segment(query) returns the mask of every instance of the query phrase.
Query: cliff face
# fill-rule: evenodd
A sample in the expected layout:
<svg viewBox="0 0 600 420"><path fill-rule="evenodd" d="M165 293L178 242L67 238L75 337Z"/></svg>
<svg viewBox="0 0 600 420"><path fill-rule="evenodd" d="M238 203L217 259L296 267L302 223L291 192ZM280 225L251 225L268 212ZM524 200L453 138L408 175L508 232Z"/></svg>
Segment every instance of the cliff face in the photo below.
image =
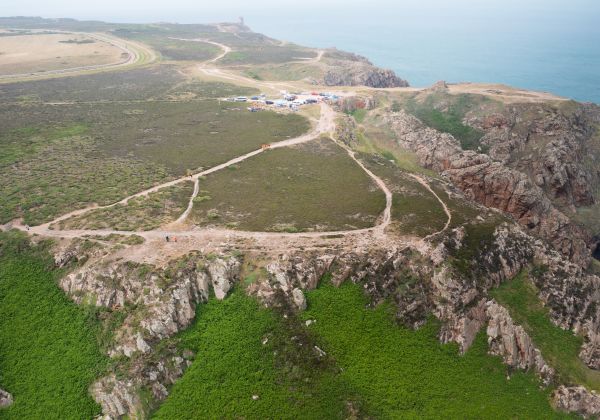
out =
<svg viewBox="0 0 600 420"><path fill-rule="evenodd" d="M548 385L553 381L555 373L554 369L547 364L543 358L539 349L535 348L534 344L529 336L521 326L515 325L507 310L493 300L486 303L486 313L489 319L487 329L488 341L490 348L490 354L502 356L505 364L518 369L527 370L534 370L540 377L544 385Z"/></svg>
<svg viewBox="0 0 600 420"><path fill-rule="evenodd" d="M595 126L600 115L600 108L593 105L583 105L572 102L566 102L557 104L545 103L508 105L503 112L480 115L467 115L465 122L482 130L485 134L480 142L489 148L489 155L495 160L528 175L531 181L542 190L556 205L571 209L581 206L589 206L595 202L593 186L600 180L600 172L590 164L598 150Z"/></svg>
<svg viewBox="0 0 600 420"><path fill-rule="evenodd" d="M126 313L125 321L116 330L107 351L117 363L117 370L95 381L90 390L108 418L119 418L126 415L141 418L147 415L148 403L142 395L152 395L152 405L167 398L170 386L184 373L194 355L180 352L172 337L193 322L196 306L206 302L211 288L218 299L225 299L231 286L239 281L241 264L259 262L264 269L261 278L246 287L246 291L269 306L282 306L284 310L301 311L306 308L305 290L315 289L326 275L335 286L347 281L361 285L373 306L387 300L392 303L397 321L411 328L420 328L432 314L441 321L440 341L458 343L463 352L469 348L478 332L486 326L491 353L501 356L512 367L536 372L544 384L550 384L556 377L525 330L514 323L507 310L490 299L488 292L535 262L547 268L534 279L546 304L550 309L553 321L562 327L582 332L591 344L583 349L592 365L598 358L593 333L597 333L600 318L593 303L600 292L600 278L586 274L578 265L567 262L563 256L527 234L514 222L499 222L498 214L492 213L449 231L433 242L410 245L375 245L362 249L327 248L316 250L298 250L276 255L239 256L192 253L159 267L129 262L76 246L62 250L55 260L57 266L79 261L77 268L61 280L60 285L74 301L91 303ZM594 412L594 395L585 390L560 394L557 404L566 409ZM572 399L584 393L591 403L577 403ZM468 237L479 231L475 245Z"/></svg>
<svg viewBox="0 0 600 420"><path fill-rule="evenodd" d="M193 253L162 268L129 262L96 259L97 255L89 255L76 243L55 256L55 265L64 266L75 261L85 261L91 257L91 261L64 277L60 282L60 287L77 303L91 303L117 312L124 311L125 318L121 326L115 330L107 352L111 358L126 360L125 364L118 364L119 375L111 373L95 382L90 390L95 400L102 406L103 412L109 418L119 418L126 415L144 419L147 407L140 393L144 389L151 393L155 404L168 396L167 387L171 385L180 377L191 362L173 345L164 345L156 349L158 343L169 338L190 325L194 318L197 305L207 301L211 289L217 299L225 298L233 284L239 279L240 261L231 255L205 255Z"/></svg>
<svg viewBox="0 0 600 420"><path fill-rule="evenodd" d="M416 153L422 165L443 174L469 197L487 207L499 209L511 215L532 233L546 239L565 256L582 265L587 265L590 259L590 251L587 245L590 236L553 205L540 187L534 184L526 174L493 160L491 156L471 151L464 151L457 140L449 134L445 134L424 126L420 121L401 110L396 113L389 113L386 117L387 124L394 132L399 145Z"/></svg>
<svg viewBox="0 0 600 420"><path fill-rule="evenodd" d="M322 83L328 86L365 86L377 88L404 87L409 86L408 82L397 76L392 70L379 68L374 65L366 58L359 55L338 50L334 49L325 52L321 63L327 63L327 68Z"/></svg>
<svg viewBox="0 0 600 420"><path fill-rule="evenodd" d="M343 68L333 68L327 71L324 77L323 81L326 86L366 86L376 88L407 87L409 86L408 82L398 77L392 70L380 68L365 64L348 65Z"/></svg>

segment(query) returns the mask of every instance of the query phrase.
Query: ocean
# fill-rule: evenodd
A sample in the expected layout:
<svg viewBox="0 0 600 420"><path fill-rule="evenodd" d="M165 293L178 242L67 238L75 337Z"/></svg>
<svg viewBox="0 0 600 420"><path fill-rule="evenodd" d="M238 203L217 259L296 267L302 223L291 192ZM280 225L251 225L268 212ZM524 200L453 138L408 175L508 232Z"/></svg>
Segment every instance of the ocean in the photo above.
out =
<svg viewBox="0 0 600 420"><path fill-rule="evenodd" d="M572 11L571 2L564 1L565 10L560 8L541 14L515 12L481 16L477 13L458 16L436 13L421 13L417 10L402 11L393 9L376 15L356 13L352 8L345 13L321 15L317 13L294 15L273 13L246 17L246 22L252 29L275 38L315 47L335 47L364 55L377 65L392 69L401 77L407 79L412 86L428 86L439 80L501 83L516 87L548 92L582 101L600 103L600 7Z"/></svg>
<svg viewBox="0 0 600 420"><path fill-rule="evenodd" d="M600 0L303 0L221 0L214 2L191 0L172 0L168 2L140 0L108 0L98 3L53 0L52 4L39 0L25 2L9 2L4 13L12 15L35 13L47 17L71 17L85 19L100 19L116 22L158 22L200 23L234 21L241 15L252 29L275 38L315 47L336 47L364 55L377 65L392 69L416 87L428 86L439 80L502 83L516 87L549 92L581 101L600 102Z"/></svg>

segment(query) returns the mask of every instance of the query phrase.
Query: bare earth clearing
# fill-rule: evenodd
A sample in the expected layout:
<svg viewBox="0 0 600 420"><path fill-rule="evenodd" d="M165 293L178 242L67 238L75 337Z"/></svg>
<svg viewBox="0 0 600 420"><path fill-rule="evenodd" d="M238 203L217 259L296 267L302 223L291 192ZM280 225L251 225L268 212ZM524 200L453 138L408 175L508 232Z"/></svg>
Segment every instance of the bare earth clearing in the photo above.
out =
<svg viewBox="0 0 600 420"><path fill-rule="evenodd" d="M69 34L45 34L40 35L6 36L0 38L0 75L3 76L16 74L35 73L87 66L93 66L117 63L123 60L124 51L116 46L88 36Z"/></svg>
<svg viewBox="0 0 600 420"><path fill-rule="evenodd" d="M121 69L135 65L147 64L156 61L157 57L156 53L149 48L136 42L126 41L107 34L86 34L72 32L55 35L30 35L10 37L0 37L0 82L9 82L83 74L92 72ZM81 40L94 41L81 43ZM20 38L15 41L11 38ZM47 37L53 37L50 41Z"/></svg>

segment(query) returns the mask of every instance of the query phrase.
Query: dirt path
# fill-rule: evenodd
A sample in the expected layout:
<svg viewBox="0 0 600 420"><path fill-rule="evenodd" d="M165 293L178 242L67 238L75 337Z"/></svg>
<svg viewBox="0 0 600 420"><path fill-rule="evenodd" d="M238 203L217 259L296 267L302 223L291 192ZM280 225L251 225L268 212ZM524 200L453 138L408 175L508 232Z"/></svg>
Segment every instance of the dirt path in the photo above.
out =
<svg viewBox="0 0 600 420"><path fill-rule="evenodd" d="M348 154L355 162L376 184L384 193L386 198L386 205L382 215L381 222L372 229L380 235L385 235L385 230L391 222L391 210L393 199L393 195L383 180L376 175L371 171L361 162L356 157L354 151L344 144L335 140L332 138L333 141L345 150Z"/></svg>
<svg viewBox="0 0 600 420"><path fill-rule="evenodd" d="M425 240L429 238L433 237L447 230L450 225L452 220L452 216L450 211L446 204L430 186L421 176L414 174L408 174L413 178L429 191L438 201L442 206L444 211L447 216L447 220L444 226L440 231L433 233L429 235L424 238Z"/></svg>
<svg viewBox="0 0 600 420"><path fill-rule="evenodd" d="M196 42L200 42L214 45L220 48L223 51L215 57L205 61L204 64L210 64L215 63L223 58L232 51L232 48L226 45L211 41L207 39L200 38L194 39L178 38L170 37L170 39L182 41Z"/></svg>
<svg viewBox="0 0 600 420"><path fill-rule="evenodd" d="M74 35L84 35L109 44L122 50L127 56L127 58L114 63L78 67L56 70L47 71L42 73L30 73L7 75L0 76L0 83L11 83L21 81L33 80L76 75L98 71L117 70L133 66L139 64L148 64L157 60L157 56L155 52L147 46L134 42L121 39L108 34L67 32Z"/></svg>

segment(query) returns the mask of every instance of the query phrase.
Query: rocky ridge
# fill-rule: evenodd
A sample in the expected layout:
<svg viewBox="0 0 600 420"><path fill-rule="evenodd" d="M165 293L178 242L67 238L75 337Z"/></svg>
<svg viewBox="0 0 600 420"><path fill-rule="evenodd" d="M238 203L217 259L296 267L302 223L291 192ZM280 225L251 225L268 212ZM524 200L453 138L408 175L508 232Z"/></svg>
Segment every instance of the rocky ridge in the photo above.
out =
<svg viewBox="0 0 600 420"><path fill-rule="evenodd" d="M598 171L592 170L585 162L589 155L590 148L595 148L594 140L596 120L600 114L600 108L592 105L581 105L574 102L566 102L561 104L544 103L530 104L515 104L508 106L502 112L484 113L484 115L467 115L465 123L481 130L485 133L480 142L489 148L489 154L492 158L525 174L557 205L573 211L575 207L592 205L595 201L593 185L600 180Z"/></svg>
<svg viewBox="0 0 600 420"><path fill-rule="evenodd" d="M207 301L211 290L217 299L225 298L231 287L239 278L240 262L236 257L229 255L203 255L199 253L193 253L162 268L128 262L95 260L77 269L61 279L60 286L78 304L91 303L117 312L129 307L122 325L115 332L108 353L112 358L123 357L130 360L123 368L116 366L119 374L111 373L95 382L91 387L92 394L101 407L106 418L119 418L124 415L144 417L146 408L140 395L140 389L148 389L156 402L164 399L168 394L167 387L180 377L190 363L189 358L193 355L179 355L176 346L163 346L158 354L154 349L157 343L170 337L190 325L194 318L197 305ZM76 249L65 249L54 260L63 264L65 255L74 255Z"/></svg>
<svg viewBox="0 0 600 420"><path fill-rule="evenodd" d="M359 55L336 50L328 50L324 56L328 66L322 81L326 86L366 86L376 88L409 87L409 83L405 80L397 76L392 70L386 69L382 69L373 65L368 59Z"/></svg>
<svg viewBox="0 0 600 420"><path fill-rule="evenodd" d="M507 309L492 300L486 303L486 313L489 321L487 328L488 342L491 354L502 356L505 364L514 368L525 370L533 369L540 377L543 384L547 386L553 381L555 373L554 369L549 366L542 357L540 350L535 347L530 337L521 326L515 325Z"/></svg>
<svg viewBox="0 0 600 420"><path fill-rule="evenodd" d="M587 265L590 260L590 251L587 245L588 235L552 204L541 188L531 182L527 175L493 160L490 156L472 151L464 151L457 140L452 136L424 126L419 120L403 111L390 113L385 117L388 125L394 130L399 145L416 153L422 165L441 173L464 192L466 196L490 208L496 208L512 216L530 232L545 239L564 255L581 265Z"/></svg>
<svg viewBox="0 0 600 420"><path fill-rule="evenodd" d="M572 387L560 386L553 394L553 403L555 407L561 410L573 413L576 413L586 418L596 418L600 413L600 396L594 392L590 392L583 387Z"/></svg>
<svg viewBox="0 0 600 420"><path fill-rule="evenodd" d="M575 309L590 305L596 289L589 287L589 293L578 294L570 284L595 282L575 264L567 262L561 254L528 235L517 224L503 222L492 212L487 217L448 231L444 237L418 247L408 246L346 250L297 251L269 258L264 265L265 277L247 286L247 292L270 306L282 305L300 312L307 306L304 291L316 288L324 277L336 285L349 281L360 284L374 306L388 299L393 303L397 321L411 328L419 328L431 313L442 321L440 341L458 343L462 352L467 350L477 334L486 324L491 353L501 355L510 367L536 371L544 384L550 384L554 375L525 331L513 322L507 310L489 299L488 291L532 264L541 264L546 268L535 280L555 322L563 328L591 328L598 323L595 313ZM161 268L123 261L90 260L62 279L61 286L77 303L92 303L118 311L125 307L130 308L122 326L117 329L108 352L112 357L123 357L129 362L94 383L90 391L102 407L105 418L119 418L125 415L144 418L148 404L141 398L140 389L148 389L155 403L167 397L169 388L183 373L193 358L193 354L181 354L169 338L192 322L197 305L206 301L212 288L216 298L225 298L231 286L238 281L241 261L252 256L210 255L192 253ZM488 238L477 244L478 252L469 257L472 269L465 273L456 262L464 253L473 229L486 230L491 228ZM560 406L575 407L568 399L579 394L561 395ZM68 249L61 255L76 254ZM571 275L562 274L566 268ZM162 341L159 351L155 345ZM591 347L589 353L597 357Z"/></svg>

